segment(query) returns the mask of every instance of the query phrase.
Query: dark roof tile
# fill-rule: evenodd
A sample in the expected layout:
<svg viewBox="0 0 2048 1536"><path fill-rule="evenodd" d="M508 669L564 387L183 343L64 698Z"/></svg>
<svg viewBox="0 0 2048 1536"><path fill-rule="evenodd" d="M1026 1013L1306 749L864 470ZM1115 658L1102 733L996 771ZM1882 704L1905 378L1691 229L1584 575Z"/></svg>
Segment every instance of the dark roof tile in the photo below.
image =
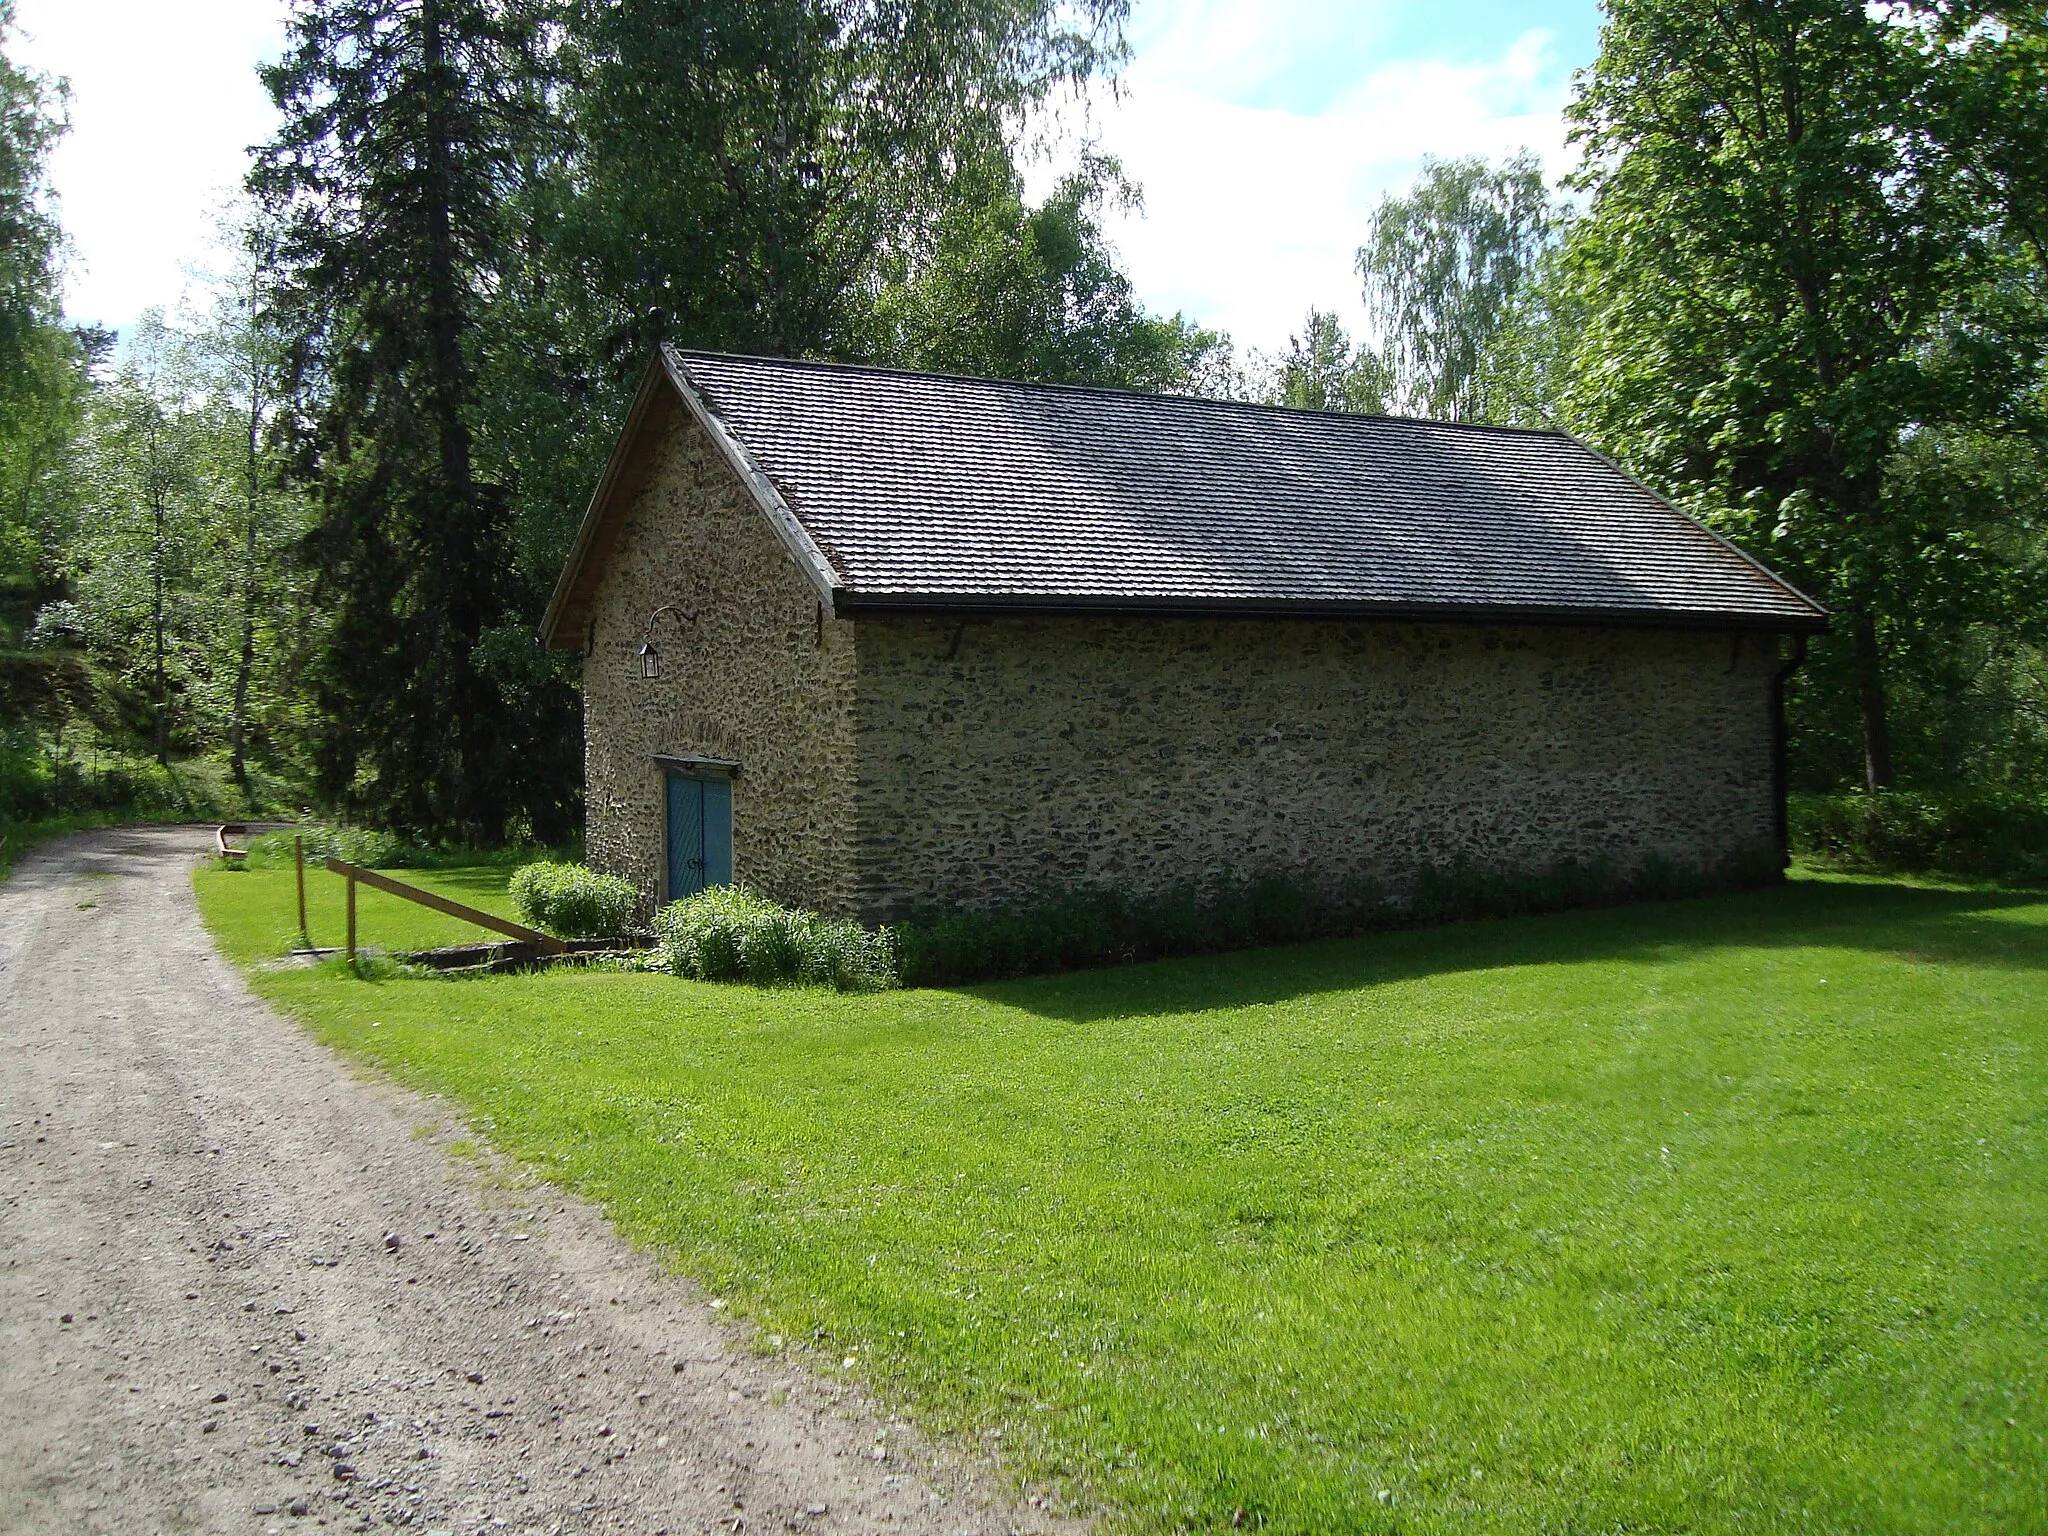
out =
<svg viewBox="0 0 2048 1536"><path fill-rule="evenodd" d="M1262 407L1184 398L679 351L670 358L769 479L831 565L845 606L929 606L1247 608L1262 611L1496 612L1807 628L1825 621L1817 606L1568 435Z"/></svg>

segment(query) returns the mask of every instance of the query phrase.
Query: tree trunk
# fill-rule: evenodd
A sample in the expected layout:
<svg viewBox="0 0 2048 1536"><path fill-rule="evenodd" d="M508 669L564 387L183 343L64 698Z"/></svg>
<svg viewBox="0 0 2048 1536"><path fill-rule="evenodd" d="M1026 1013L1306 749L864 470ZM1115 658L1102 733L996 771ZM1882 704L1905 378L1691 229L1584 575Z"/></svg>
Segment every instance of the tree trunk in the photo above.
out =
<svg viewBox="0 0 2048 1536"><path fill-rule="evenodd" d="M1867 613L1857 615L1853 627L1854 662L1864 741L1867 790L1873 793L1890 788L1893 782L1887 699L1882 668L1882 657L1875 630L1874 619Z"/></svg>
<svg viewBox="0 0 2048 1536"><path fill-rule="evenodd" d="M429 580L437 584L443 658L450 673L448 693L454 758L446 787L445 811L466 841L487 842L495 838L492 809L497 787L487 777L488 744L497 711L471 652L488 618L490 574L483 506L473 478L472 446L465 408L470 384L462 344L468 319L459 272L455 212L459 178L456 97L464 86L449 53L449 23L440 0L425 0L420 13L424 75L423 152L426 249L423 327L433 396L430 410L439 441L443 505L438 511L437 558Z"/></svg>

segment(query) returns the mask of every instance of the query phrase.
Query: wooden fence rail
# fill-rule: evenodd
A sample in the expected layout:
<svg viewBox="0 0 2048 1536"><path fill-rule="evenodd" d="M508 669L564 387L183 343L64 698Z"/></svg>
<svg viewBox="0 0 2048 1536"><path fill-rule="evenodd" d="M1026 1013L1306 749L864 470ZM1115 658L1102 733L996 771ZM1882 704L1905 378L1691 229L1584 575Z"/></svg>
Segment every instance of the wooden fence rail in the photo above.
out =
<svg viewBox="0 0 2048 1536"><path fill-rule="evenodd" d="M347 956L352 963L356 956L356 908L355 887L358 882L495 932L533 944L550 954L566 954L569 947L560 939L331 856L326 861L326 869L347 879Z"/></svg>

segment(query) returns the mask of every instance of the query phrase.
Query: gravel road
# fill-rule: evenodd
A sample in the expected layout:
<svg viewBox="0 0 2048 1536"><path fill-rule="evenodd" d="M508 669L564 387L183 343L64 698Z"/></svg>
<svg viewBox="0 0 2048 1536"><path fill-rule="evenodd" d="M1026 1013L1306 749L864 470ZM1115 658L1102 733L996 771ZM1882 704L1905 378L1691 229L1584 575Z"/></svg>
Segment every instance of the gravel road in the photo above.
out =
<svg viewBox="0 0 2048 1536"><path fill-rule="evenodd" d="M210 834L190 827L116 830L70 838L23 857L0 893L0 1532L502 1532L983 1532L1075 1530L1009 1498L988 1470L933 1448L849 1389L756 1349L701 1293L631 1251L594 1212L500 1164L452 1153L458 1127L434 1102L361 1075L254 998L205 938L188 877Z"/></svg>

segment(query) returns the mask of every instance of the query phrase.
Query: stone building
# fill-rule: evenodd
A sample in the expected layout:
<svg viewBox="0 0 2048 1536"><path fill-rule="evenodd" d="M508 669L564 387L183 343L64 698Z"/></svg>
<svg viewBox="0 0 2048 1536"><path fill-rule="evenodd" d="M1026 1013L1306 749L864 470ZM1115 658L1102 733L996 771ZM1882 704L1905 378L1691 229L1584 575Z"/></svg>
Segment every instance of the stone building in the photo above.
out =
<svg viewBox="0 0 2048 1536"><path fill-rule="evenodd" d="M1281 869L1328 885L1363 876L1396 888L1426 863L1537 869L1565 860L1709 866L1783 848L1782 682L1821 609L1570 436L670 350L651 369L592 502L544 622L547 641L584 654L588 857L661 902L713 882L741 881L783 902L874 920L932 908L988 906L1067 886L1114 886L1136 894Z"/></svg>

